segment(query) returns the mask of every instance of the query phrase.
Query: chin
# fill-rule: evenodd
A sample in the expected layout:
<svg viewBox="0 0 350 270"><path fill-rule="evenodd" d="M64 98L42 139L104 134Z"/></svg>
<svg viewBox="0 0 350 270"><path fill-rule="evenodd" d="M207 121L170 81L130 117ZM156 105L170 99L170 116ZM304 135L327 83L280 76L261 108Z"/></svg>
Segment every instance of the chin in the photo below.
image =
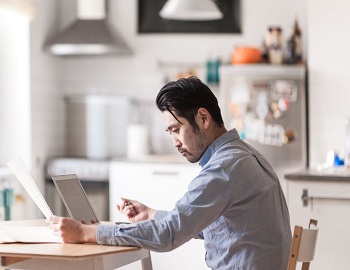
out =
<svg viewBox="0 0 350 270"><path fill-rule="evenodd" d="M196 158L186 157L187 160L191 163L195 163L199 161L200 160Z"/></svg>

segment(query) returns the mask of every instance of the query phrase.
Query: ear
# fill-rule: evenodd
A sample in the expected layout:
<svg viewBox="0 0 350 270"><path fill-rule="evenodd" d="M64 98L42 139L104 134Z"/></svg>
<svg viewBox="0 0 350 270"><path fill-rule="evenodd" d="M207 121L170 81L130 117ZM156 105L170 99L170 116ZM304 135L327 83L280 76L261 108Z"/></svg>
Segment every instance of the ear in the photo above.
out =
<svg viewBox="0 0 350 270"><path fill-rule="evenodd" d="M204 108L199 108L197 114L197 122L199 126L205 128L203 129L208 129L209 126L211 121L211 116L209 112Z"/></svg>

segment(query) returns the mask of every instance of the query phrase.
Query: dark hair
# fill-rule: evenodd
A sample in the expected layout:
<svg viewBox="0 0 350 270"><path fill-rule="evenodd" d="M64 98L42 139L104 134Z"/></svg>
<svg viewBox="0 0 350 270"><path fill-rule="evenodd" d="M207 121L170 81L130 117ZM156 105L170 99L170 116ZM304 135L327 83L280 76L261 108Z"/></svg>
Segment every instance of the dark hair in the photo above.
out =
<svg viewBox="0 0 350 270"><path fill-rule="evenodd" d="M174 116L177 121L181 123L176 116L185 118L193 128L198 129L198 127L195 121L195 117L199 108L205 108L211 115L214 121L219 127L224 125L217 99L208 86L204 84L201 80L194 76L187 78L182 78L176 81L172 81L163 86L160 90L156 98L156 104L160 111L169 111Z"/></svg>

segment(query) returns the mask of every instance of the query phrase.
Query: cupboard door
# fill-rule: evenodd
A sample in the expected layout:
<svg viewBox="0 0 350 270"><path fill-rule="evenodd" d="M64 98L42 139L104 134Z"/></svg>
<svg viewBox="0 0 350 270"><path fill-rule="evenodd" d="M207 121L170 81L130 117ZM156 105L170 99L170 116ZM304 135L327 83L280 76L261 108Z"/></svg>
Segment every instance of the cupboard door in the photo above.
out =
<svg viewBox="0 0 350 270"><path fill-rule="evenodd" d="M120 197L137 200L154 209L167 210L171 210L174 206L177 200L180 199L187 190L188 185L193 178L197 176L201 169L198 164L146 163L116 162L112 162L110 169L110 216L112 221L126 221L125 217L120 214L116 209L116 204L120 201ZM159 253L151 252L153 268L157 269L178 270L189 269L204 270L209 269L206 265L204 244L202 240L191 239L193 240L170 252L164 253ZM132 270L140 269L140 263L136 262L128 266L122 267L123 270Z"/></svg>
<svg viewBox="0 0 350 270"><path fill-rule="evenodd" d="M112 221L126 220L116 209L116 205L120 200L121 197L137 200L152 208L162 210L171 210L176 202L187 190L188 185L191 181L200 172L200 166L195 164L181 164L159 163L142 163L120 162L112 162L110 170L110 216Z"/></svg>
<svg viewBox="0 0 350 270"><path fill-rule="evenodd" d="M350 183L338 182L312 181L288 181L288 198L292 229L296 225L308 226L309 218L318 219L319 232L314 262L310 263L312 269L326 270L330 269L345 270L349 269L350 259L348 252L350 248ZM303 195L307 195L310 200L302 200Z"/></svg>

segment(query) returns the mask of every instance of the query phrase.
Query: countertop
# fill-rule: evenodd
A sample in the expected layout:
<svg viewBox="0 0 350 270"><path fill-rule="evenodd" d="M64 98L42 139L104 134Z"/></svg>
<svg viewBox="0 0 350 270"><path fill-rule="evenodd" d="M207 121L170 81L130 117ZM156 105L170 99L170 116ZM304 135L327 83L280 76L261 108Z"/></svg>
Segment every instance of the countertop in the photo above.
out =
<svg viewBox="0 0 350 270"><path fill-rule="evenodd" d="M350 182L350 170L346 170L345 167L332 167L325 169L321 170L311 169L305 169L290 173L285 174L285 179L290 181L297 180L323 181L329 181L346 182Z"/></svg>

